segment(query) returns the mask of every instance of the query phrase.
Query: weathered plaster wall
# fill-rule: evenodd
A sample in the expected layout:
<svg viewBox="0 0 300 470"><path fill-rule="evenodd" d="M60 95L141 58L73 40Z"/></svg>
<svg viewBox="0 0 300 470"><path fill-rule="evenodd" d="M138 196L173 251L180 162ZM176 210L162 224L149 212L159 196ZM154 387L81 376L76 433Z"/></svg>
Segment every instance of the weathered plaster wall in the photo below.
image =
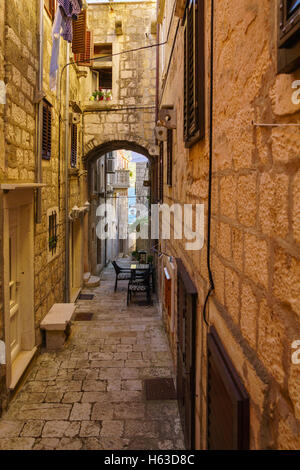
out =
<svg viewBox="0 0 300 470"><path fill-rule="evenodd" d="M97 110L102 111L85 115L85 154L98 146L111 140L124 140L141 145L147 149L155 143L153 131L155 119L155 48L145 49L145 50L118 55L112 58L113 76L113 100L106 105L100 103L93 103L88 100L94 90L91 87L91 82L89 78L85 81L85 111ZM143 2L121 3L113 4L113 12L110 12L110 6L106 4L89 5L88 14L88 25L94 31L94 44L112 43L113 54L149 45L156 42L156 35L150 35L151 27L151 21L155 20L156 2ZM140 110L127 110L120 112L103 112L103 108L115 107L119 105L130 107L139 107L146 106L151 108ZM117 35L115 29L115 20L122 21L123 34ZM149 35L147 39L145 32Z"/></svg>
<svg viewBox="0 0 300 470"><path fill-rule="evenodd" d="M292 82L300 77L299 71L289 75L276 75L276 10L274 1L244 0L237 5L233 0L215 1L214 118L213 176L211 262L215 288L209 307L208 321L214 324L230 357L250 395L251 448L298 449L300 444L300 367L291 362L292 342L300 338L299 298L300 268L299 234L300 224L299 201L299 132L297 128L255 128L250 122L300 123L300 106L291 103ZM174 134L173 187L164 186L165 202L204 203L207 214L209 111L210 0L205 2L206 60L206 137L188 151L182 141L182 120L183 96L174 90L183 90L183 28L180 26L162 103L174 103L177 110L177 130ZM196 400L196 437L198 446L205 447L206 433L206 354L205 350L207 329L202 319L202 308L208 288L208 276L206 262L206 243L200 252L185 251L181 240L162 244L166 251L181 258L198 288L199 300L198 307L197 394L201 399ZM173 30L178 21L174 17Z"/></svg>

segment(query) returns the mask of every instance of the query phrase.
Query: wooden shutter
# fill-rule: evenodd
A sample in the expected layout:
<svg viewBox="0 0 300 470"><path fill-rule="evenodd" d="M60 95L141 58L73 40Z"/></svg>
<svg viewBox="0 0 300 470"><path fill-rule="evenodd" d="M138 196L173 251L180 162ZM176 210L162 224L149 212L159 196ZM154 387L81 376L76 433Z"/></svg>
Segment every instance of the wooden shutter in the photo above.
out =
<svg viewBox="0 0 300 470"><path fill-rule="evenodd" d="M205 115L205 91L204 82L205 78L204 69L204 0L192 0L186 8L185 21L184 44L184 136L184 140L188 148L198 140L204 137L205 129L205 125L204 121Z"/></svg>
<svg viewBox="0 0 300 470"><path fill-rule="evenodd" d="M168 129L167 134L167 184L171 186L172 184L172 176L173 156L173 133L172 129Z"/></svg>
<svg viewBox="0 0 300 470"><path fill-rule="evenodd" d="M207 342L208 348L207 400L207 445L209 450L245 450L249 449L249 397L223 346L215 329L211 327Z"/></svg>
<svg viewBox="0 0 300 470"><path fill-rule="evenodd" d="M163 172L164 158L164 144L161 140L160 144L159 159L159 199L162 204L163 202L163 194L164 176Z"/></svg>
<svg viewBox="0 0 300 470"><path fill-rule="evenodd" d="M71 131L71 167L74 168L76 167L77 163L77 126L76 124L72 124Z"/></svg>
<svg viewBox="0 0 300 470"><path fill-rule="evenodd" d="M75 54L85 54L86 50L87 30L87 15L86 10L82 10L77 19L72 21L73 31L72 48L72 52Z"/></svg>
<svg viewBox="0 0 300 470"><path fill-rule="evenodd" d="M76 54L75 54L74 58L78 65L91 66L93 65L93 59L92 61L93 55L93 33L90 31L86 31L86 48L84 53Z"/></svg>
<svg viewBox="0 0 300 470"><path fill-rule="evenodd" d="M184 435L186 449L194 449L195 445L195 362L196 340L196 315L197 289L180 259L176 259L177 269L177 366L177 390L178 404L182 427Z"/></svg>
<svg viewBox="0 0 300 470"><path fill-rule="evenodd" d="M52 122L51 107L49 103L45 101L43 101L43 113L42 134L42 158L47 159L49 160L51 156L51 144L52 126Z"/></svg>
<svg viewBox="0 0 300 470"><path fill-rule="evenodd" d="M44 5L51 19L53 19L55 15L55 8L56 0L46 0Z"/></svg>

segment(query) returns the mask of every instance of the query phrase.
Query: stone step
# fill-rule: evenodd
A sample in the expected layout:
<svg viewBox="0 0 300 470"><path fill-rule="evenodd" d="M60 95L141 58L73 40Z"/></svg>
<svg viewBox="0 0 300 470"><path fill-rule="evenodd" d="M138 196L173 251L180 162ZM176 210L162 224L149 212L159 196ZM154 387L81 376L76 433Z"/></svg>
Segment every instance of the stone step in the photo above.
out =
<svg viewBox="0 0 300 470"><path fill-rule="evenodd" d="M96 276L91 276L87 282L85 282L85 287L96 287L100 285L100 278Z"/></svg>
<svg viewBox="0 0 300 470"><path fill-rule="evenodd" d="M91 273L89 272L87 272L83 274L83 280L85 284L90 278L91 276Z"/></svg>

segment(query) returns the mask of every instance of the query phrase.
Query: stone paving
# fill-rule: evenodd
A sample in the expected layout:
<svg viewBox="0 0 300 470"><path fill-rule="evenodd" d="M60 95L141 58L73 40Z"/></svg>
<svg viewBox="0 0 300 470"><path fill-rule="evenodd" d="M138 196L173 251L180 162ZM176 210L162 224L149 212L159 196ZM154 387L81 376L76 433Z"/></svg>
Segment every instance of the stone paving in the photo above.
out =
<svg viewBox="0 0 300 470"><path fill-rule="evenodd" d="M25 382L0 420L0 449L58 449L151 450L184 449L184 444L176 400L158 401L146 401L143 379L155 377L173 377L173 368L167 338L159 315L155 306L141 306L136 300L127 308L126 303L127 281L119 281L117 293L113 293L114 275L111 266L102 273L100 286L93 289L84 289L82 293L94 293L94 299L89 301L77 300L77 312L91 312L95 315L91 321L73 322L71 336L62 350L55 352L43 352L37 359Z"/></svg>

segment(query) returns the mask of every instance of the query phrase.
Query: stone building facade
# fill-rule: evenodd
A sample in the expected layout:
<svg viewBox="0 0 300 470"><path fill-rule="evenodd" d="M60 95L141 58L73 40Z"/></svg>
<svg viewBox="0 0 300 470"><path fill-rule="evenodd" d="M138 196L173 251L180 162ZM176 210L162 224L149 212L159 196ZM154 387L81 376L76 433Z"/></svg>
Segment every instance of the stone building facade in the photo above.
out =
<svg viewBox="0 0 300 470"><path fill-rule="evenodd" d="M160 41L169 40L160 55L160 107L173 106L177 113L176 127L173 131L173 184L167 184L167 143L164 141L164 202L170 205L178 203L205 204L205 233L203 249L189 252L184 246L185 240L161 240L161 250L172 257L164 256L160 272L161 302L178 372L177 335L182 313L178 290L180 262L185 266L185 281L189 278L192 295L197 295L197 331L194 361L195 385L190 397L195 407L192 428L196 448L206 449L209 445L208 424L213 418L207 415L211 390L207 385L207 370L210 359L207 352L208 333L214 327L239 379L244 386L250 400L250 449L300 449L300 365L292 361L293 343L300 338L299 308L299 234L300 224L299 201L299 137L300 105L291 99L300 72L296 67L286 73L277 73L279 1L214 1L213 46L213 89L212 124L210 128L211 27L212 23L211 0L196 1L201 13L198 41L204 36L203 47L199 60L203 65L197 78L200 82L202 72L205 85L201 99L204 103L204 130L198 141L187 145L184 140L184 72L185 68L184 37L187 14L183 0L159 2ZM207 242L210 146L210 129L212 133L212 177L210 263L214 286L204 314L203 310L210 283L207 260ZM167 312L164 267L172 277L171 311ZM256 124L272 124L263 127Z"/></svg>
<svg viewBox="0 0 300 470"><path fill-rule="evenodd" d="M153 25L156 21L155 15L156 9L155 2L118 2L112 6L107 4L90 5L88 11L88 27L93 33L93 54L98 58L102 46L106 45L106 52L110 47L110 52L104 53L105 60L93 61L88 77L85 81L84 92L85 113L84 124L85 137L84 144L86 158L90 159L101 151L101 147L108 142L127 142L127 146L139 146L152 155L157 154L153 130L155 120L156 58L155 48L146 47L156 43L156 33L153 29ZM92 79L92 71L96 72L103 69L110 70L112 74L112 100L108 102L104 101L93 102L89 101L95 86Z"/></svg>
<svg viewBox="0 0 300 470"><path fill-rule="evenodd" d="M1 253L1 291L0 338L5 343L6 363L1 365L3 377L0 388L4 407L9 393L13 391L19 379L42 342L39 324L54 303L73 300L82 283L84 246L83 246L86 211L84 205L87 200L85 174L82 164L82 137L81 118L77 128L77 161L71 165L71 121L66 135L66 119L80 107L80 75L78 67L71 65L58 82L56 92L49 89L49 74L52 43L51 33L54 18L45 6L41 11L41 1L22 2L14 1L2 1L0 28L0 80L4 80L6 85L6 104L0 104L0 185L1 221L0 225ZM66 298L65 254L66 206L66 167L68 178L68 214L74 206L82 209L80 217L67 223L70 234L70 273L69 298ZM47 103L49 123L48 157L43 159L39 153L38 127L43 118L43 107L39 116L40 103ZM59 76L67 60L67 42L61 41L59 61ZM78 245L75 254L71 243L72 231L77 231L82 250L78 256ZM56 225L56 232L51 233L50 220ZM13 314L11 305L17 313L13 321L8 318ZM67 88L70 101L66 104L66 92ZM42 54L39 49L40 39L43 45ZM72 285L75 276L77 285ZM42 23L43 34L39 32Z"/></svg>

